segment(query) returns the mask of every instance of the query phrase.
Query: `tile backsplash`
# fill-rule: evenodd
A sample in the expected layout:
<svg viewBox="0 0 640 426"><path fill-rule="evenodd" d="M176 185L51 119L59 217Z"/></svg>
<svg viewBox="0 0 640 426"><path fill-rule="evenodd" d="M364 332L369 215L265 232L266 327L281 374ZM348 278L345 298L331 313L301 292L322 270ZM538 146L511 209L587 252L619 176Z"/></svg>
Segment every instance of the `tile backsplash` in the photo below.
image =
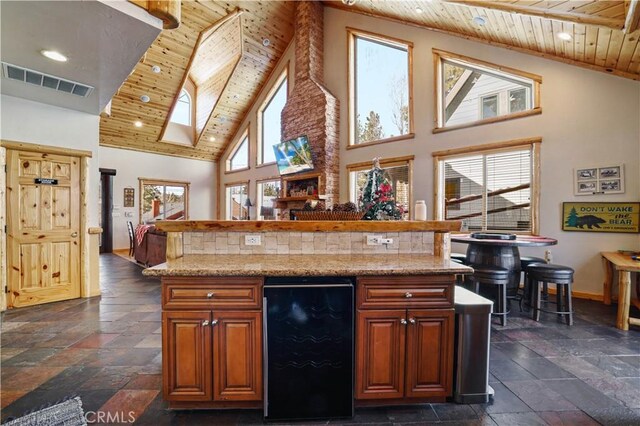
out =
<svg viewBox="0 0 640 426"><path fill-rule="evenodd" d="M404 232L374 233L384 238L393 240L392 244L375 246L370 246L366 244L367 235L375 235L371 233L357 232L183 232L183 254L339 254L362 253L370 254L377 253L401 254L416 253L434 254L434 232ZM249 246L245 244L245 235L259 235L261 239L261 245Z"/></svg>

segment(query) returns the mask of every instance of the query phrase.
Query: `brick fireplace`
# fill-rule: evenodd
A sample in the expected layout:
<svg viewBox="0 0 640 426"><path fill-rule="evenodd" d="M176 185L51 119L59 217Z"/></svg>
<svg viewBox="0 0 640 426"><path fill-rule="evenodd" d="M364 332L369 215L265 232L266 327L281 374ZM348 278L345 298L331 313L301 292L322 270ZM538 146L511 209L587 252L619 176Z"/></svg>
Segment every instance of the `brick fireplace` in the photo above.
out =
<svg viewBox="0 0 640 426"><path fill-rule="evenodd" d="M313 173L321 174L319 193L326 196L328 206L339 201L339 102L326 88L323 83L323 7L318 1L301 1L296 4L295 29L295 85L282 112L282 122L281 139L285 141L304 135L308 137L313 157L314 167ZM302 202L287 204L285 209L301 207Z"/></svg>

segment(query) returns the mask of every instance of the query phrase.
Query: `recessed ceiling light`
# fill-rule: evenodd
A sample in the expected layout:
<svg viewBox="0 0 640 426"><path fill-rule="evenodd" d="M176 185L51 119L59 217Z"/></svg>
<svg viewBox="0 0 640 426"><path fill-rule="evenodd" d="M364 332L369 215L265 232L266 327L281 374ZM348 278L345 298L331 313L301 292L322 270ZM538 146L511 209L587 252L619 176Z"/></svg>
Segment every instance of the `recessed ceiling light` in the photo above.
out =
<svg viewBox="0 0 640 426"><path fill-rule="evenodd" d="M212 136L210 138L209 136L209 141L211 142L215 142L216 138Z"/></svg>
<svg viewBox="0 0 640 426"><path fill-rule="evenodd" d="M419 7L416 7L415 10L415 12L419 14L422 13L423 13L423 9Z"/></svg>
<svg viewBox="0 0 640 426"><path fill-rule="evenodd" d="M159 66L155 65L151 67L152 72L157 74L161 72L161 68Z"/></svg>
<svg viewBox="0 0 640 426"><path fill-rule="evenodd" d="M569 33L563 32L561 32L557 34L558 38L562 39L560 40L568 41L572 39L572 37Z"/></svg>
<svg viewBox="0 0 640 426"><path fill-rule="evenodd" d="M49 59L60 62L65 62L67 61L67 57L60 53L56 51L48 50L43 50L42 49L41 54Z"/></svg>
<svg viewBox="0 0 640 426"><path fill-rule="evenodd" d="M270 44L270 40L268 38L264 38L262 41L262 43L264 47L268 47Z"/></svg>
<svg viewBox="0 0 640 426"><path fill-rule="evenodd" d="M141 101L145 103L148 103L150 101L150 97L147 95L142 95L140 98Z"/></svg>
<svg viewBox="0 0 640 426"><path fill-rule="evenodd" d="M143 126L143 123L140 121L135 121L134 124L134 126L139 128Z"/></svg>
<svg viewBox="0 0 640 426"><path fill-rule="evenodd" d="M474 23L479 26L484 26L486 23L486 19L480 16L476 16L472 19L473 23Z"/></svg>

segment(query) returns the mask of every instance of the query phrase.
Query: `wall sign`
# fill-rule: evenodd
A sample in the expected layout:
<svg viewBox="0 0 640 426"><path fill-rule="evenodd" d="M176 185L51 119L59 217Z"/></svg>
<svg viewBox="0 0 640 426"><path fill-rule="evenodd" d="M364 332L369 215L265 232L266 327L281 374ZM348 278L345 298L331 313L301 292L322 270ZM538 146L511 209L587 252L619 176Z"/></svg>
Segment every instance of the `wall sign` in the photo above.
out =
<svg viewBox="0 0 640 426"><path fill-rule="evenodd" d="M574 195L580 195L608 194L613 193L624 193L624 181L623 164L600 167L595 167L575 169L574 174Z"/></svg>
<svg viewBox="0 0 640 426"><path fill-rule="evenodd" d="M34 181L35 184L48 185L58 185L58 179L44 178L35 178Z"/></svg>
<svg viewBox="0 0 640 426"><path fill-rule="evenodd" d="M640 232L640 203L636 202L625 203L615 202L596 202L592 203L584 202L565 202L563 205L563 219L562 230L567 231L598 232L635 233Z"/></svg>
<svg viewBox="0 0 640 426"><path fill-rule="evenodd" d="M133 188L124 188L124 196L123 207L134 207L135 193L135 189Z"/></svg>

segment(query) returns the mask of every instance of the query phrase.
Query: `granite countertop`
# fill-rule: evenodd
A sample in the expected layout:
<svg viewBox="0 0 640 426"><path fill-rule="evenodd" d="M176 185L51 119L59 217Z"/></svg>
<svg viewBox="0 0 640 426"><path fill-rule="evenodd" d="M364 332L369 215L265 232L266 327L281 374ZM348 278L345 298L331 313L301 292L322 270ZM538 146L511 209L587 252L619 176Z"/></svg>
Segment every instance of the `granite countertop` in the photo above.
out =
<svg viewBox="0 0 640 426"><path fill-rule="evenodd" d="M471 268L451 261L424 254L402 254L384 255L380 254L368 255L357 254L287 255L188 255L144 270L143 274L149 276L288 276L389 275L461 274L468 274L472 272Z"/></svg>

